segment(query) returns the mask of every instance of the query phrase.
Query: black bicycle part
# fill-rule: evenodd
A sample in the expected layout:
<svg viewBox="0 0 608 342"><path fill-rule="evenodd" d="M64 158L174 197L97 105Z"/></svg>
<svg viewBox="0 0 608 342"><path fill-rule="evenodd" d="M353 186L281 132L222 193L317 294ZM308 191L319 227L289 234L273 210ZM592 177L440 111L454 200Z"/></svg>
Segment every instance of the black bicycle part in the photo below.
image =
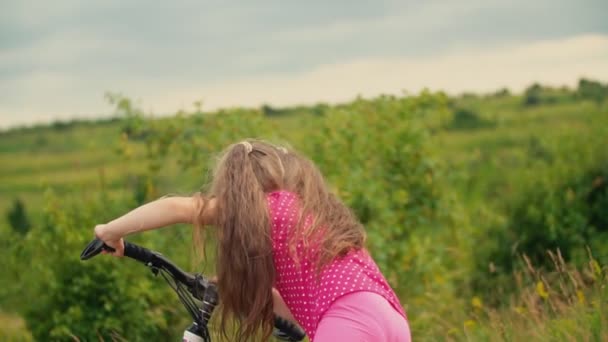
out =
<svg viewBox="0 0 608 342"><path fill-rule="evenodd" d="M282 340L292 342L298 342L303 340L306 335L304 331L296 325L290 321L283 318L275 315L274 324L275 327L274 336Z"/></svg>
<svg viewBox="0 0 608 342"><path fill-rule="evenodd" d="M177 294L180 300L193 318L194 322L192 328L201 332L205 341L209 340L207 325L214 309L219 301L216 285L200 274L193 275L182 270L161 254L130 242L124 241L124 256L128 257L141 262L150 267L155 275L161 274L167 282ZM302 341L306 335L300 327L281 317L275 315L274 323L275 329L273 333L275 337L285 341L294 342ZM114 253L115 249L107 245L102 241L96 238L87 245L81 254L81 260L87 260L98 254L103 250ZM201 301L200 309L189 295Z"/></svg>

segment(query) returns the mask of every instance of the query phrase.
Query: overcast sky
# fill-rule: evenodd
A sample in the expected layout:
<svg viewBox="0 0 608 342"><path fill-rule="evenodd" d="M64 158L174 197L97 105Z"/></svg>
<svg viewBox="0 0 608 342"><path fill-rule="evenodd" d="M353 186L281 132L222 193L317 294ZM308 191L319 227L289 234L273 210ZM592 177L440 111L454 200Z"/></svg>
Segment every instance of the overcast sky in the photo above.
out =
<svg viewBox="0 0 608 342"><path fill-rule="evenodd" d="M111 115L112 107L103 99L106 92L120 92L139 101L145 109L161 114L192 108L192 103L201 99L205 109L239 105L252 106L346 101L358 95L369 96L385 93L415 92L425 87L456 93L466 91L488 91L506 86L517 91L534 81L557 85L572 85L582 76L608 81L608 0L559 0L359 1L352 0L264 1L98 1L64 0L48 1L0 0L0 127L78 117L96 117Z"/></svg>

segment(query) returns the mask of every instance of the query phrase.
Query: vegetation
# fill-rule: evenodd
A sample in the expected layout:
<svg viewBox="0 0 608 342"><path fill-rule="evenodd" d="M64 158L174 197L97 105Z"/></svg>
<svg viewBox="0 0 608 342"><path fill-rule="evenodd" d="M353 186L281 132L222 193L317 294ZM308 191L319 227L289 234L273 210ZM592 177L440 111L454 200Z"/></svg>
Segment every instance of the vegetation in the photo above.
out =
<svg viewBox="0 0 608 342"><path fill-rule="evenodd" d="M188 324L187 315L165 285L129 261L104 258L83 264L76 259L91 235L93 226L165 193L192 193L205 183L209 162L226 144L248 137L258 137L291 145L314 159L340 197L353 208L368 230L368 247L405 305L416 340L608 340L608 268L608 149L608 86L593 80L581 80L576 90L532 85L521 96L502 89L492 94L449 97L442 93L423 92L417 96L360 98L346 104L288 108L228 109L213 113L203 113L199 102L191 112L181 112L170 118L153 118L116 93L107 97L116 107L116 119L97 122L65 122L0 133L0 208L8 219L0 224L0 254L5 264L0 292L0 340L40 340L159 340L176 339ZM189 227L178 227L134 236L134 240L159 251L187 268L212 274L211 263L193 263Z"/></svg>
<svg viewBox="0 0 608 342"><path fill-rule="evenodd" d="M14 231L24 235L30 230L31 224L27 216L24 203L20 199L16 198L13 203L12 208L8 212L6 216L9 223L11 227Z"/></svg>

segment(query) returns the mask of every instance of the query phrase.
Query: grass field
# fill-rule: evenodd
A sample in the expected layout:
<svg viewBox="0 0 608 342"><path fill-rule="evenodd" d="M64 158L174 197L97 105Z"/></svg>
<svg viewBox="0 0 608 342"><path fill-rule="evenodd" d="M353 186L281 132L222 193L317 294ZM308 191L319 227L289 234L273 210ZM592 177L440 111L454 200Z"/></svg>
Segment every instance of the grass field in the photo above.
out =
<svg viewBox="0 0 608 342"><path fill-rule="evenodd" d="M519 193L519 185L533 172L551 172L551 166L540 165L538 160L557 151L576 151L583 146L597 146L603 139L608 147L608 136L597 136L598 128L608 126L608 104L579 101L524 107L520 96L462 99L460 103L475 112L480 119L492 124L466 129L435 129L430 138L432 148L438 159L447 169L445 182L464 209L464 220L473 227L461 234L472 234L504 219L504 200ZM66 127L48 126L0 133L0 212L7 212L17 197L25 201L27 213L36 225L42 223L45 191L52 187L57 194L93 191L101 186L112 192L122 192L128 185L127 176L146 172L145 148L142 144L134 144L131 157L127 159L117 153L121 144L121 121L82 123ZM604 269L592 266L574 268L561 263L554 271L529 275L533 285L521 285L510 307L494 308L487 306L483 297L464 295L454 306L461 305L448 317L435 317L432 312L420 313L432 318L425 321L437 323L428 334L429 339L489 341L558 340L600 341L608 339L607 299ZM183 193L196 191L203 176L192 169L183 174L177 163L171 162L162 169L161 191ZM0 340L28 341L32 339L17 311L0 301ZM279 131L294 132L294 140L302 141L307 137L297 130L309 120L315 120L313 113L301 113L270 118ZM595 274L595 280L573 292L563 287L563 278L587 277ZM418 325L413 317L414 331L420 334L428 325ZM9 229L7 222L1 221L0 232L6 233ZM466 241L471 237L462 235Z"/></svg>

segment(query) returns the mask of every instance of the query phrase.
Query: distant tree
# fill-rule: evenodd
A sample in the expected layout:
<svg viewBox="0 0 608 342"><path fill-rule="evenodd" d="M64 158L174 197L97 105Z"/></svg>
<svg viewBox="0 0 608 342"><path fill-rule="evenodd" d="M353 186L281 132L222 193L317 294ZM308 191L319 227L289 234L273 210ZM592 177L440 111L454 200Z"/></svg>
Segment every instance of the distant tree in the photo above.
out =
<svg viewBox="0 0 608 342"><path fill-rule="evenodd" d="M261 110L263 114L267 116L271 116L279 114L279 111L267 104L263 104L261 107Z"/></svg>
<svg viewBox="0 0 608 342"><path fill-rule="evenodd" d="M74 120L72 121L68 121L56 120L51 125L52 129L58 131L63 131L68 130L76 125L78 123Z"/></svg>
<svg viewBox="0 0 608 342"><path fill-rule="evenodd" d="M480 96L479 95L474 93L469 92L465 92L460 95L461 100L462 99L476 99Z"/></svg>
<svg viewBox="0 0 608 342"><path fill-rule="evenodd" d="M314 105L311 110L314 115L318 115L319 116L323 115L328 111L330 107L325 103L319 103L315 105Z"/></svg>
<svg viewBox="0 0 608 342"><path fill-rule="evenodd" d="M541 103L542 92L543 90L541 85L537 83L534 83L534 84L527 88L524 93L524 105L528 106L532 106L537 105Z"/></svg>
<svg viewBox="0 0 608 342"><path fill-rule="evenodd" d="M509 89L507 88L502 88L494 93L493 96L498 98L507 97L511 95Z"/></svg>
<svg viewBox="0 0 608 342"><path fill-rule="evenodd" d="M600 103L608 97L608 84L604 86L601 82L585 79L584 78L579 80L578 88L577 93L580 98L594 101Z"/></svg>
<svg viewBox="0 0 608 342"><path fill-rule="evenodd" d="M31 227L31 225L26 213L25 206L23 202L17 198L13 202L13 206L9 209L6 216L13 230L23 235L27 234L27 233Z"/></svg>

